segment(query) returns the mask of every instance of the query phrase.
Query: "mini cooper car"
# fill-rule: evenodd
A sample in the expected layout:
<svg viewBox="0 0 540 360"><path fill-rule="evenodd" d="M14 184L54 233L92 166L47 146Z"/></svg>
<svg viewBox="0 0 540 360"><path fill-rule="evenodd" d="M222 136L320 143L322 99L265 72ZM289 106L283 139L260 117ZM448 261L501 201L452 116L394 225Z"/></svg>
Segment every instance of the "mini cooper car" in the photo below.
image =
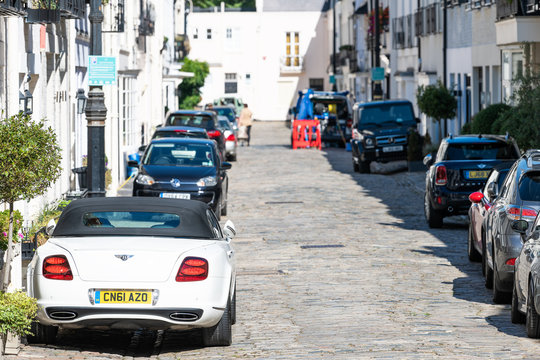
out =
<svg viewBox="0 0 540 360"><path fill-rule="evenodd" d="M236 320L235 258L230 239L235 235L234 225L229 220L222 229L216 217L206 204L196 201L174 199L121 197L117 198L90 198L75 200L66 207L56 225L52 224L47 231L52 237L37 249L27 271L27 289L29 296L36 298L39 307L33 335L28 341L47 343L54 342L58 328L123 329L184 330L201 328L203 343L208 346L226 346L232 343L231 326Z"/></svg>

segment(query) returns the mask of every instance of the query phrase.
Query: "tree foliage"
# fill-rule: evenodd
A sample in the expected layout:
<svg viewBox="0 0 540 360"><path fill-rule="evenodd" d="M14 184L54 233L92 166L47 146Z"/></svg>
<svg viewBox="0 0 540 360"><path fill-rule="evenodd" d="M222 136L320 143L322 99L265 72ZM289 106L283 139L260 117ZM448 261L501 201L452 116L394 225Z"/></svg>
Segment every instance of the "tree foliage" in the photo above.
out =
<svg viewBox="0 0 540 360"><path fill-rule="evenodd" d="M29 200L46 192L49 187L61 174L61 152L56 135L50 127L46 127L43 120L36 122L32 121L31 117L20 112L19 114L0 120L0 201L9 204L9 223L8 246L5 266L2 270L2 289L5 290L9 282L9 274L12 257L13 231L14 214L13 205L17 200Z"/></svg>
<svg viewBox="0 0 540 360"><path fill-rule="evenodd" d="M436 85L420 86L417 91L417 103L420 110L428 116L432 118L440 124L440 120L453 118L456 116L457 102L451 92L439 80ZM439 132L441 136L440 125L439 127Z"/></svg>
<svg viewBox="0 0 540 360"><path fill-rule="evenodd" d="M255 0L193 0L193 4L194 6L202 8L219 7L222 1L224 2L226 7L233 8L255 8Z"/></svg>
<svg viewBox="0 0 540 360"><path fill-rule="evenodd" d="M187 72L191 72L195 75L189 78L185 78L179 86L180 93L179 102L180 109L192 109L201 101L201 93L200 88L204 85L206 76L209 74L209 67L208 63L186 58L181 70Z"/></svg>

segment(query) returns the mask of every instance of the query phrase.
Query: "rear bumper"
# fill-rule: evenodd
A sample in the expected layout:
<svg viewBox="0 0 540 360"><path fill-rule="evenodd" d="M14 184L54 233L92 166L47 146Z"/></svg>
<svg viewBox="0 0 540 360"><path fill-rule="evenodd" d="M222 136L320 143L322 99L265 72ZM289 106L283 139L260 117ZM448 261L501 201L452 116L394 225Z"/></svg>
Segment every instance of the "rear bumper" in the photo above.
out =
<svg viewBox="0 0 540 360"><path fill-rule="evenodd" d="M471 204L468 197L471 192L450 192L447 188L443 187L437 187L430 193L430 198L432 206L435 210L443 212L447 215L464 215L468 214Z"/></svg>

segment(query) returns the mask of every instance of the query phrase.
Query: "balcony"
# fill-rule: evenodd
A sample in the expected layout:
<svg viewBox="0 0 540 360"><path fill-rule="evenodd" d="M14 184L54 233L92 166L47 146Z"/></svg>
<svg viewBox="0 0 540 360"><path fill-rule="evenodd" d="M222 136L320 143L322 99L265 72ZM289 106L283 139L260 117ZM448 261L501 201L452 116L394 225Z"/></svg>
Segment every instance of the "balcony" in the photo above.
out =
<svg viewBox="0 0 540 360"><path fill-rule="evenodd" d="M304 58L300 56L293 56L287 55L289 56L282 56L280 59L280 70L281 74L299 74L304 72Z"/></svg>
<svg viewBox="0 0 540 360"><path fill-rule="evenodd" d="M60 22L60 13L59 0L37 0L32 2L28 5L32 7L27 9L27 16L26 23L56 23Z"/></svg>
<svg viewBox="0 0 540 360"><path fill-rule="evenodd" d="M507 45L518 44L526 42L531 42L535 43L539 42L538 35L540 32L540 17L522 16L518 16L516 17L500 20L495 23L496 29L496 42L498 46Z"/></svg>
<svg viewBox="0 0 540 360"><path fill-rule="evenodd" d="M152 3L148 3L145 9L141 12L139 28L139 36L150 36L154 35L155 25L155 8Z"/></svg>
<svg viewBox="0 0 540 360"><path fill-rule="evenodd" d="M59 4L60 14L63 17L71 19L84 18L86 15L86 4L85 0L59 0Z"/></svg>
<svg viewBox="0 0 540 360"><path fill-rule="evenodd" d="M0 16L25 16L26 14L26 4L21 0L0 0Z"/></svg>

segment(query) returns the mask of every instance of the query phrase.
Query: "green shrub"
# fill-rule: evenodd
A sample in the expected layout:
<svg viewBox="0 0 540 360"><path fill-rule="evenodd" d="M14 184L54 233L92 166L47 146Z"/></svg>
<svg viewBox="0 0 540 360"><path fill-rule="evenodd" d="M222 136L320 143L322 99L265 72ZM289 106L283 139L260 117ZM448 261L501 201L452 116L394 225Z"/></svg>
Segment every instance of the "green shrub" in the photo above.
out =
<svg viewBox="0 0 540 360"><path fill-rule="evenodd" d="M511 107L511 106L501 103L490 105L476 114L473 118L471 122L471 134L492 134L499 133L494 131L495 130L493 125L501 114L507 112ZM500 130L500 128L496 130Z"/></svg>
<svg viewBox="0 0 540 360"><path fill-rule="evenodd" d="M37 310L37 303L36 299L30 297L20 291L12 293L0 292L0 334L6 335L8 331L19 336L30 334L30 330L33 319L34 320Z"/></svg>
<svg viewBox="0 0 540 360"><path fill-rule="evenodd" d="M471 134L473 133L471 129L471 122L466 122L462 127L460 131L460 134Z"/></svg>

